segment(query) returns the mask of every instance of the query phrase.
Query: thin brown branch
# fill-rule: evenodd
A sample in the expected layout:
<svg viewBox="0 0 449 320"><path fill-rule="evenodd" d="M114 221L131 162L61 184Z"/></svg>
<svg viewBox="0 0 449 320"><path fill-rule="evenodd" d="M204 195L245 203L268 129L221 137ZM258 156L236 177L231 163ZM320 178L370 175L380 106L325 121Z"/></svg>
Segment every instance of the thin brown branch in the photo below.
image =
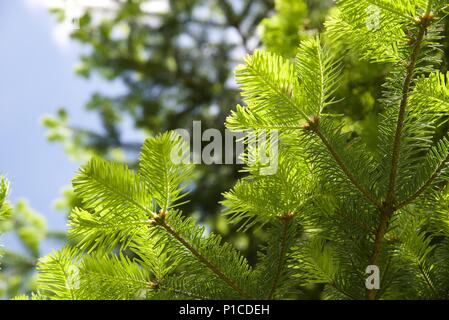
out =
<svg viewBox="0 0 449 320"><path fill-rule="evenodd" d="M398 167L400 156L402 133L404 127L406 112L408 105L415 70L422 47L427 28L432 19L430 12L431 6L429 5L426 14L422 16L419 22L419 29L416 40L413 44L413 48L410 59L406 69L406 76L403 87L402 94L393 147L391 167L386 198L380 210L380 221L375 236L373 253L370 259L370 264L378 266L384 238L388 230L388 226L391 218L397 209L395 206L396 196L396 184L398 173ZM375 289L367 290L367 299L374 300L377 298L377 292Z"/></svg>
<svg viewBox="0 0 449 320"><path fill-rule="evenodd" d="M386 197L386 202L390 203L394 203L395 199L396 183L398 172L398 167L400 156L401 143L403 128L404 128L406 111L408 104L414 72L421 48L426 29L422 27L419 31L418 35L412 54L410 61L407 67L405 80L402 92L402 97L398 116L393 148L391 166L387 196Z"/></svg>
<svg viewBox="0 0 449 320"><path fill-rule="evenodd" d="M370 259L370 265L378 266L379 262L379 258L381 253L383 240L388 230L388 226L393 210L391 209L381 209L380 223L375 235L374 250L372 255ZM377 292L375 289L367 290L367 296L368 300L375 300L377 296Z"/></svg>
<svg viewBox="0 0 449 320"><path fill-rule="evenodd" d="M204 265L209 269L219 278L224 282L232 289L239 294L241 298L246 299L252 299L251 295L246 292L235 283L235 281L222 272L218 266L217 266L206 257L200 253L200 252L175 230L168 224L164 221L158 221L158 224L179 242L189 251Z"/></svg>
<svg viewBox="0 0 449 320"><path fill-rule="evenodd" d="M349 298L349 299L354 300L358 300L358 298L354 296L347 292L343 289L338 286L335 281L331 281L333 282L329 282L329 285L335 289L335 290Z"/></svg>
<svg viewBox="0 0 449 320"><path fill-rule="evenodd" d="M320 139L326 147L334 159L337 164L345 174L351 182L365 197L371 204L377 208L381 208L381 205L377 199L363 186L349 169L346 165L341 157L320 129L318 124L311 127L311 128Z"/></svg>
<svg viewBox="0 0 449 320"><path fill-rule="evenodd" d="M406 206L414 201L420 196L431 186L433 182L440 174L447 164L449 160L449 153L446 158L440 164L435 170L431 177L413 194L407 199L397 205L397 209L400 209Z"/></svg>
<svg viewBox="0 0 449 320"><path fill-rule="evenodd" d="M433 284L431 279L427 273L424 269L422 265L422 263L418 262L418 268L425 281L427 285L434 295L436 297L438 297L438 294Z"/></svg>

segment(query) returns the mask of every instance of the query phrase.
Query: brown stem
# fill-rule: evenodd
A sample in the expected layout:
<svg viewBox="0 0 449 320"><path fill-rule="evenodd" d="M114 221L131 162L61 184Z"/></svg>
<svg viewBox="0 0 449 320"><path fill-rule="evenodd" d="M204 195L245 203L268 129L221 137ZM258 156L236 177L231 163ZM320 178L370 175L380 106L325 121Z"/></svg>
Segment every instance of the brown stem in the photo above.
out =
<svg viewBox="0 0 449 320"><path fill-rule="evenodd" d="M402 97L398 116L393 148L391 166L388 189L386 200L386 202L390 204L394 203L395 199L396 182L398 173L398 167L400 156L400 152L402 133L404 127L406 111L408 104L414 72L419 55L421 51L422 45L426 30L426 26L424 25L420 27L419 31L406 72L406 77L402 92Z"/></svg>
<svg viewBox="0 0 449 320"><path fill-rule="evenodd" d="M408 105L414 73L428 25L432 18L430 11L430 5L425 15L421 17L418 35L411 55L410 61L406 69L406 77L403 88L394 141L390 175L386 199L380 210L380 220L378 228L376 232L373 253L370 260L370 264L378 266L384 237L388 230L388 225L393 214L398 209L395 205L396 197L396 183L398 172L398 167L400 156L400 152L402 133L404 127L406 111ZM367 299L374 300L377 298L377 292L375 289L367 290Z"/></svg>
<svg viewBox="0 0 449 320"><path fill-rule="evenodd" d="M168 224L164 221L159 221L158 224L168 232L172 236L178 241L189 251L204 265L209 269L219 278L224 282L244 299L251 299L252 297L235 283L233 280L226 275L212 262L208 258L203 255L183 237L179 234Z"/></svg>
<svg viewBox="0 0 449 320"><path fill-rule="evenodd" d="M377 229L375 237L374 250L370 260L370 265L379 266L379 259L381 252L383 240L387 232L388 228L389 221L394 211L392 208L387 208L389 209L382 210L381 213L380 221L378 229ZM375 300L377 293L375 289L367 290L367 300Z"/></svg>
<svg viewBox="0 0 449 320"><path fill-rule="evenodd" d="M343 289L338 286L334 281L332 281L328 284L332 287L337 291L344 295L350 299L354 300L358 300L357 297L354 296L347 292Z"/></svg>
<svg viewBox="0 0 449 320"><path fill-rule="evenodd" d="M351 182L365 197L369 202L377 208L380 208L381 206L377 199L362 185L352 173L346 165L338 153L332 145L327 139L324 135L322 131L320 130L319 125L314 125L310 127L321 140L328 150L338 165L348 178Z"/></svg>
<svg viewBox="0 0 449 320"><path fill-rule="evenodd" d="M441 172L444 168L449 160L449 153L448 155L444 160L436 169L430 178L412 195L407 199L402 202L402 203L398 204L397 209L399 209L411 203L427 190L427 188L431 186L432 182L439 176Z"/></svg>
<svg viewBox="0 0 449 320"><path fill-rule="evenodd" d="M431 290L435 297L439 296L438 295L437 291L435 289L431 279L430 279L428 274L425 271L422 265L422 263L418 262L418 267L420 272L424 278L425 281L427 285Z"/></svg>

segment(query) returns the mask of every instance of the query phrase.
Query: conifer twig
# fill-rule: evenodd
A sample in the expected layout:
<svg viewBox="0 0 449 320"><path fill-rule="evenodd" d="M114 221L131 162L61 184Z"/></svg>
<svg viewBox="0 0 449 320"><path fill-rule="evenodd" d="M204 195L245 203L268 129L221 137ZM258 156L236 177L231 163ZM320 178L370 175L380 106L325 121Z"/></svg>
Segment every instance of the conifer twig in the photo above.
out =
<svg viewBox="0 0 449 320"><path fill-rule="evenodd" d="M427 274L423 268L421 263L418 263L418 268L424 279L427 285L431 290L434 295L437 296L439 296L438 295L435 289L431 279L430 279L428 274Z"/></svg>
<svg viewBox="0 0 449 320"><path fill-rule="evenodd" d="M414 72L419 55L426 30L425 24L419 28L418 35L415 44L406 72L406 77L402 92L402 97L398 116L393 148L391 166L386 202L391 205L394 203L395 199L396 182L398 173L398 167L400 156L400 152L402 133L405 123L406 110L408 105L410 93Z"/></svg>
<svg viewBox="0 0 449 320"><path fill-rule="evenodd" d="M230 278L222 272L218 266L217 266L206 257L197 250L190 243L168 224L163 220L162 221L158 220L157 223L165 230L185 247L189 251L204 265L209 269L219 278L224 282L232 289L239 294L242 298L247 299L252 299L251 295L246 292L241 288Z"/></svg>
<svg viewBox="0 0 449 320"><path fill-rule="evenodd" d="M360 183L354 175L349 169L344 162L341 157L335 149L322 132L317 124L315 124L310 127L320 139L326 147L338 165L342 170L351 182L365 197L369 202L377 208L381 208L381 205L377 199Z"/></svg>
<svg viewBox="0 0 449 320"><path fill-rule="evenodd" d="M169 286L164 283L160 283L151 281L149 285L151 290L158 290L167 292L171 292L183 295L194 299L201 300L206 300L209 298L202 296L201 296L191 292L182 290L172 287Z"/></svg>
<svg viewBox="0 0 449 320"><path fill-rule="evenodd" d="M413 194L408 198L399 204L397 205L397 209L399 209L411 203L424 193L431 185L433 182L440 174L446 165L449 160L449 153L446 158L440 164L436 169L430 178Z"/></svg>
<svg viewBox="0 0 449 320"><path fill-rule="evenodd" d="M414 73L428 25L432 18L430 11L431 9L431 1L425 14L419 19L419 30L408 65L406 69L406 76L403 87L402 94L395 135L393 146L392 160L387 192L386 199L380 210L380 219L378 228L375 235L373 254L370 259L370 264L378 266L384 237L388 230L389 221L396 210L395 203L396 199L396 183L398 172L398 166L400 157L400 153L402 133L405 123L406 110L408 105L409 99ZM375 289L367 290L367 298L370 300L376 300L377 292Z"/></svg>
<svg viewBox="0 0 449 320"><path fill-rule="evenodd" d="M335 282L336 281L333 281L329 282L329 285L342 294L349 298L353 300L358 300L357 297L354 296L338 286Z"/></svg>
<svg viewBox="0 0 449 320"><path fill-rule="evenodd" d="M284 215L280 218L283 224L282 233L282 237L280 245L280 249L279 258L277 262L276 273L269 293L267 297L268 300L272 300L282 274L283 264L284 264L287 251L287 245L288 229L290 225L291 219L295 216L291 213L287 213L289 214Z"/></svg>

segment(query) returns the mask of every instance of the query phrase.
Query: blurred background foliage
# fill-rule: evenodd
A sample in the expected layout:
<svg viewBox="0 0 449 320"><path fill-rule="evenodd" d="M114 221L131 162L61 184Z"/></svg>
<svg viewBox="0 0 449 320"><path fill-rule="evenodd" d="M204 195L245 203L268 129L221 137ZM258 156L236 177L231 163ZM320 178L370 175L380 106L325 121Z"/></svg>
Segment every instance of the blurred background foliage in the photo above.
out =
<svg viewBox="0 0 449 320"><path fill-rule="evenodd" d="M299 42L323 30L326 17L334 11L333 0L167 0L166 10L160 10L161 0L115 0L115 7L106 9L86 7L78 21L80 27L71 34L71 38L87 48L87 53L81 56L76 71L79 76L88 79L95 74L107 80L120 82L125 88L121 94L112 97L97 91L85 106L86 111L97 114L101 120L103 130L95 131L71 125L70 116L62 107L57 114L43 118L49 141L61 143L68 156L82 162L94 155L129 163L132 167L136 164L141 141L129 141L123 138L123 125L126 118L131 119L133 127L148 136L167 130L181 128L192 129L192 121L201 121L203 130L209 128L224 130L225 118L240 100L239 92L234 82L233 71L246 55L258 48L264 48L294 60ZM344 75L337 94L338 102L331 107L333 112L345 115L346 129L365 138L369 145L375 146L377 115L382 107L378 101L381 96L382 84L388 71L386 65L374 65L358 61L357 56L324 35L324 41L342 52ZM0 222L1 232L15 232L26 249L26 253L9 252L5 247L0 276L0 296L10 297L33 289L34 265L40 254L39 245L42 240L49 238L65 242L64 232L48 231L44 219L23 201L12 206L13 214ZM241 235L219 215L221 194L232 186L241 173L236 165L199 165L190 201L183 209L193 215L232 242L249 257L250 261L255 261L254 249L263 238L263 234ZM66 188L55 204L62 212L69 212L73 206L80 205L70 188ZM67 17L64 9L51 9L56 19L62 23ZM448 69L449 44L445 43L443 71ZM449 22L445 26L449 33Z"/></svg>

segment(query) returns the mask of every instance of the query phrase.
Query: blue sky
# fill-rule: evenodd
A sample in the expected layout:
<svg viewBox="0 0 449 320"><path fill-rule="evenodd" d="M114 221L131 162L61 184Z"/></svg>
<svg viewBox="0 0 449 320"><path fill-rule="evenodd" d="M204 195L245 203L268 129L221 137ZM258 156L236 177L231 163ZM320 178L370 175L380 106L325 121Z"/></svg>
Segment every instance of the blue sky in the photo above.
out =
<svg viewBox="0 0 449 320"><path fill-rule="evenodd" d="M51 114L61 106L66 107L70 114L72 123L94 128L98 126L97 118L83 109L83 105L94 91L111 92L117 91L117 86L97 79L85 80L74 75L73 71L82 48L67 40L57 27L54 19L43 6L35 5L29 0L0 0L0 173L5 174L12 183L11 200L14 202L21 198L27 199L31 206L47 217L50 229L64 229L66 224L64 214L53 209L53 202L59 195L62 187L68 185L79 164L70 161L64 153L61 145L48 143L45 138L45 131L40 124L40 120L44 114ZM10 236L2 238L3 245L8 248L17 248L17 240ZM44 251L50 249L47 245Z"/></svg>

